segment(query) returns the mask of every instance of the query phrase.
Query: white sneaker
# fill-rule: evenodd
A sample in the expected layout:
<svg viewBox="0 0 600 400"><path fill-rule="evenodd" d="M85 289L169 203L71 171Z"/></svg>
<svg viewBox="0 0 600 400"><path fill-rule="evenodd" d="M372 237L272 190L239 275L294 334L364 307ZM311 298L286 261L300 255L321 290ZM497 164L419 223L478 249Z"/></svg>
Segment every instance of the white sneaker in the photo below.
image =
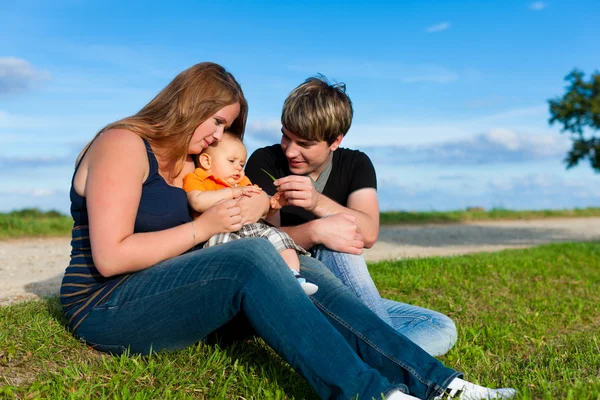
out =
<svg viewBox="0 0 600 400"><path fill-rule="evenodd" d="M318 288L319 287L315 284L306 280L299 272L294 270L290 270L294 275L300 285L307 295L312 295L317 292Z"/></svg>
<svg viewBox="0 0 600 400"><path fill-rule="evenodd" d="M417 397L411 396L400 391L401 390L397 390L389 394L386 398L386 400L419 400Z"/></svg>
<svg viewBox="0 0 600 400"><path fill-rule="evenodd" d="M457 399L460 400L493 400L510 399L514 397L517 393L516 389L508 388L492 389L477 385L463 380L459 378L455 378L450 384L443 395L437 397L433 400Z"/></svg>
<svg viewBox="0 0 600 400"><path fill-rule="evenodd" d="M305 292L308 295L312 295L317 292L318 288L318 286L310 282L305 282L300 284L302 288Z"/></svg>

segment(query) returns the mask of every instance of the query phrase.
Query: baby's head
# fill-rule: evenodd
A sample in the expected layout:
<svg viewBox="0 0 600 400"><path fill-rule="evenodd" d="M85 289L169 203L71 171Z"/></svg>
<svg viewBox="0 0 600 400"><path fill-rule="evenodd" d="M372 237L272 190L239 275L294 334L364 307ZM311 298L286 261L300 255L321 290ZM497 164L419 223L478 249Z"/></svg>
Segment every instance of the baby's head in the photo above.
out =
<svg viewBox="0 0 600 400"><path fill-rule="evenodd" d="M198 167L203 169L208 173L224 181L233 187L244 178L245 174L243 169L247 158L247 151L239 136L225 130L221 141L213 143L199 154L197 160Z"/></svg>

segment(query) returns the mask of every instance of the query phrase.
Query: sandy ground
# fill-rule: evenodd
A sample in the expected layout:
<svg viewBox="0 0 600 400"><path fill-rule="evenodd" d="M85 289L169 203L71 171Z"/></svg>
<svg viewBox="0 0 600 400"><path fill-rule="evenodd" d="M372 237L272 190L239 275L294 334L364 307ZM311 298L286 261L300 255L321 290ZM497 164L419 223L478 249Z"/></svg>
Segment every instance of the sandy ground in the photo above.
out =
<svg viewBox="0 0 600 400"><path fill-rule="evenodd" d="M412 257L443 256L480 252L487 252L510 248L523 248L551 242L572 241L600 241L600 218L576 218L574 219L550 219L527 221L482 222L446 225L382 226L377 244L364 252L367 261ZM69 238L51 238L47 239L25 239L0 241L0 305L7 304L23 299L57 294L63 272L69 261Z"/></svg>

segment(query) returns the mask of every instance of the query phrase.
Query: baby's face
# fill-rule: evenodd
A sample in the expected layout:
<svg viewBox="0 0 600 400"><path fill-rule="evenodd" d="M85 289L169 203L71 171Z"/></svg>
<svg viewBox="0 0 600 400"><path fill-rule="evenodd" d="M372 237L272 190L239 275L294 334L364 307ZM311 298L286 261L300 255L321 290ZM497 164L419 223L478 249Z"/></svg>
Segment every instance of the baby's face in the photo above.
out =
<svg viewBox="0 0 600 400"><path fill-rule="evenodd" d="M225 135L215 148L210 151L211 163L211 167L207 172L228 183L229 185L234 186L244 178L245 174L243 169L247 158L247 151L243 143L238 140L233 139Z"/></svg>

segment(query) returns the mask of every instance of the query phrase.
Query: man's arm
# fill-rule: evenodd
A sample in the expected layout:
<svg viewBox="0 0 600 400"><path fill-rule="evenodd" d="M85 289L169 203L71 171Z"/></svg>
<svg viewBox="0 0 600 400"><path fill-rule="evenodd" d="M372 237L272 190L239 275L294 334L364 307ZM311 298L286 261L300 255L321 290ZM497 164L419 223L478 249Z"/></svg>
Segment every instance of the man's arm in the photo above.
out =
<svg viewBox="0 0 600 400"><path fill-rule="evenodd" d="M289 204L303 208L309 211L319 218L337 214L346 214L354 217L354 222L358 225L365 247L370 249L377 240L379 228L379 211L377 193L374 188L363 188L355 191L349 195L347 202L347 208L324 195L317 192L310 178L302 176L288 176L274 181L279 190L284 192ZM308 242L322 240L326 235L312 232L315 228L314 224L307 223L298 226L294 231L299 230L297 234L302 235L302 239ZM317 223L316 229L322 229ZM296 237L290 235L296 242Z"/></svg>

